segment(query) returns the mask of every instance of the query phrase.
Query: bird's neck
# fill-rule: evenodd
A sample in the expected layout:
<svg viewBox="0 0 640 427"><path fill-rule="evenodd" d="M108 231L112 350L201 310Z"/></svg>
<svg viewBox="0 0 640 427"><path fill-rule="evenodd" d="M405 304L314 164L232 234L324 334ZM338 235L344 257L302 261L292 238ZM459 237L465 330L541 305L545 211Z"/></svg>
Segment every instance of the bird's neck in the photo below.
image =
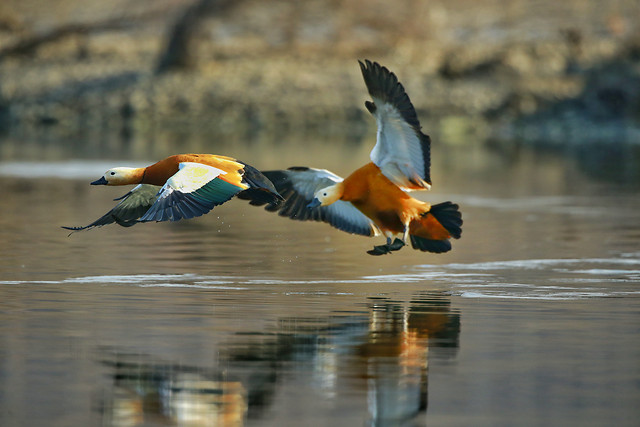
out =
<svg viewBox="0 0 640 427"><path fill-rule="evenodd" d="M125 172L124 175L127 181L123 183L123 185L134 184L139 184L144 182L145 173L146 167L140 168L125 168Z"/></svg>
<svg viewBox="0 0 640 427"><path fill-rule="evenodd" d="M330 202L329 204L335 203L337 201L343 199L345 187L344 185L344 181L337 183L329 188L331 193L331 196L329 200Z"/></svg>

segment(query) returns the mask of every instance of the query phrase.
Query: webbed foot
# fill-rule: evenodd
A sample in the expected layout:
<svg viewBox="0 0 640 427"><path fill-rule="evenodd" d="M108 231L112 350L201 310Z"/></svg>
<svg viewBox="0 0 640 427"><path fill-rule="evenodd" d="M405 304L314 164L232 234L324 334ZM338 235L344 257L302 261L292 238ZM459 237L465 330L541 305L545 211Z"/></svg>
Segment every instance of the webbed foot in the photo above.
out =
<svg viewBox="0 0 640 427"><path fill-rule="evenodd" d="M367 251L368 254L377 256L392 253L392 251L396 251L401 249L402 247L406 246L405 242L398 238L396 238L392 243L390 237L386 244L374 246L372 250Z"/></svg>
<svg viewBox="0 0 640 427"><path fill-rule="evenodd" d="M376 246L371 250L367 251L368 254L376 256L382 255L386 254L391 253L390 245L386 244L384 245L380 245Z"/></svg>
<svg viewBox="0 0 640 427"><path fill-rule="evenodd" d="M399 250L406 245L404 241L398 238L396 238L393 242L393 243L387 245L390 251L395 251Z"/></svg>

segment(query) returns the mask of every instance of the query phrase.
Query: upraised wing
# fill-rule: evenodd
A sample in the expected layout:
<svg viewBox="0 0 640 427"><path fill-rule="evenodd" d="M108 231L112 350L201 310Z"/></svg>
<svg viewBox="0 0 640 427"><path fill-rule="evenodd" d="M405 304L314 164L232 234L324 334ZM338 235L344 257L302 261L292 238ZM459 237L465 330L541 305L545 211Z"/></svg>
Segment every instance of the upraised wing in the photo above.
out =
<svg viewBox="0 0 640 427"><path fill-rule="evenodd" d="M216 206L226 202L240 192L248 188L238 186L227 181L223 177L228 173L217 168L199 163L189 162L182 162L179 166L179 171L170 178L158 193L156 201L144 215L140 218L140 222L157 221L174 221L196 217L207 213Z"/></svg>
<svg viewBox="0 0 640 427"><path fill-rule="evenodd" d="M303 221L309 220L326 222L336 228L349 233L367 236L373 236L379 234L379 230L368 217L362 213L349 202L339 200L328 206L322 206L310 209L306 206L313 200L316 191L344 180L330 171L304 167L293 167L286 170L263 171L262 173L273 183L278 191L284 198L283 202L266 204L265 209L291 219Z"/></svg>
<svg viewBox="0 0 640 427"><path fill-rule="evenodd" d="M114 208L98 219L87 226L75 227L62 227L73 232L80 231L115 223L127 227L135 225L140 219L156 201L158 192L160 188L159 186L144 184L139 184L123 196L115 200L120 201Z"/></svg>
<svg viewBox="0 0 640 427"><path fill-rule="evenodd" d="M410 190L429 189L431 184L430 173L430 139L428 135L422 133L420 124L415 110L404 88L395 75L385 67L365 59L364 63L359 61L364 80L373 102L366 101L365 105L369 112L376 118L377 126L377 141L370 155L372 162L378 166L386 177L399 186Z"/></svg>

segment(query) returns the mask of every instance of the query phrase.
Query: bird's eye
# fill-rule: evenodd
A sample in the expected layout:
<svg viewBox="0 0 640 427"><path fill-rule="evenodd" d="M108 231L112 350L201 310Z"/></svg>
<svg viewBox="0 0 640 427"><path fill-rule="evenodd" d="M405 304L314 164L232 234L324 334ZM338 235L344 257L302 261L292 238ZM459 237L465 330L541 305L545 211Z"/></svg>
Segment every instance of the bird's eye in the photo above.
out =
<svg viewBox="0 0 640 427"><path fill-rule="evenodd" d="M323 192L323 196L326 197L327 195L326 191L324 194Z"/></svg>
<svg viewBox="0 0 640 427"><path fill-rule="evenodd" d="M111 172L110 173L111 176L115 175L115 172L113 171Z"/></svg>

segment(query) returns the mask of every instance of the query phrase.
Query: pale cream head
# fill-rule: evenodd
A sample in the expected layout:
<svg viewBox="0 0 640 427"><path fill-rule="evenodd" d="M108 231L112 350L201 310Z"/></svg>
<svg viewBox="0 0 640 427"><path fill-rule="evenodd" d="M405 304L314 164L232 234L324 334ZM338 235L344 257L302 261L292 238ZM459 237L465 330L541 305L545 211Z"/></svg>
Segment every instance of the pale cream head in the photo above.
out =
<svg viewBox="0 0 640 427"><path fill-rule="evenodd" d="M139 183L140 177L139 171L137 168L121 167L117 167L108 170L101 178L91 183L93 185L122 185L135 184Z"/></svg>
<svg viewBox="0 0 640 427"><path fill-rule="evenodd" d="M319 190L314 194L314 198L318 201L320 206L326 206L331 204L339 200L342 195L342 187L339 183Z"/></svg>

